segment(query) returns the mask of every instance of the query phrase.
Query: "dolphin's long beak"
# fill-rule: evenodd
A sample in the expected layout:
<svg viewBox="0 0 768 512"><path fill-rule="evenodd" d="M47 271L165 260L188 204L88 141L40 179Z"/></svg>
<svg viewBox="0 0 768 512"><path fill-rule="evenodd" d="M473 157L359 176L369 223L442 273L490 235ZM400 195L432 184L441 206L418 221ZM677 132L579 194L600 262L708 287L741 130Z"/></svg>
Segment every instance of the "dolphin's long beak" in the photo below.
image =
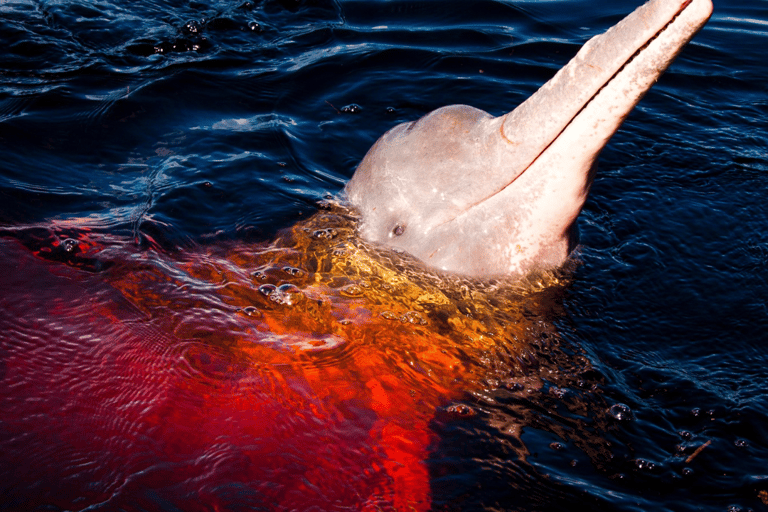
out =
<svg viewBox="0 0 768 512"><path fill-rule="evenodd" d="M506 116L503 123L502 136L513 145L515 174L520 174L526 169L559 138L569 138L569 145L577 145L581 153L589 152L590 146L595 156L618 128L629 113L712 14L712 0L653 0L640 7L606 32L589 40L571 61L533 95Z"/></svg>

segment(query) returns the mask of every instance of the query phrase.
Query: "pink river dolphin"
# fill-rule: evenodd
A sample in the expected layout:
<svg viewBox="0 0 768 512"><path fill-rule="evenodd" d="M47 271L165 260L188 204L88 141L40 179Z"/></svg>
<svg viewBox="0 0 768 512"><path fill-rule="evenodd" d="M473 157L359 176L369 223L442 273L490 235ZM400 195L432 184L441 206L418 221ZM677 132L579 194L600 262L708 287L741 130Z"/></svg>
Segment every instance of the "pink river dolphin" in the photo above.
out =
<svg viewBox="0 0 768 512"><path fill-rule="evenodd" d="M603 34L590 39L567 65L515 110L497 117L464 104L442 107L413 122L398 125L383 135L367 153L345 190L349 202L361 213L361 234L365 239L408 252L433 268L473 276L522 275L532 270L556 268L565 261L576 244L575 222L590 189L598 155L625 118L712 14L711 0L651 0Z"/></svg>

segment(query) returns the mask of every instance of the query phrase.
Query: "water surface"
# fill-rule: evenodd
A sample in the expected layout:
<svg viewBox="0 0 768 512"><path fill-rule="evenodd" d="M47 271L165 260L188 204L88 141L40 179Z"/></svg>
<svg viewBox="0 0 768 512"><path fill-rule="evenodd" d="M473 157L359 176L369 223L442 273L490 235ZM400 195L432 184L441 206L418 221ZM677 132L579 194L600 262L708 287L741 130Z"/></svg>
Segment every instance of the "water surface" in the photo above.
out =
<svg viewBox="0 0 768 512"><path fill-rule="evenodd" d="M371 144L387 129L447 104L467 103L497 115L514 108L560 68L586 40L616 23L637 5L627 0L601 5L577 0L454 2L267 0L259 2L92 2L12 1L0 4L0 207L2 286L0 317L0 510L196 510L359 509L367 499L370 506L443 510L562 510L578 504L595 510L760 510L768 505L766 367L768 231L768 95L764 49L768 43L768 4L763 1L716 2L713 18L641 103L602 153L599 172L582 216L578 264L562 282L527 289L436 281L356 240L346 213L317 206L340 191Z"/></svg>

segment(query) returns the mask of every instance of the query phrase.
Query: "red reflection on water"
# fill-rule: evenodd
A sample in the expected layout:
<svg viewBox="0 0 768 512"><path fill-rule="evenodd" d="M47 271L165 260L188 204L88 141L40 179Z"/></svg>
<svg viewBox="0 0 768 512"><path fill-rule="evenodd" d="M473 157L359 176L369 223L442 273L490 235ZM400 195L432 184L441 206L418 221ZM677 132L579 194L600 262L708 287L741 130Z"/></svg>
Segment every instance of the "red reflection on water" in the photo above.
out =
<svg viewBox="0 0 768 512"><path fill-rule="evenodd" d="M4 477L0 487L7 509L59 508L63 509L178 510L429 510L430 503L429 473L424 462L434 439L428 425L435 409L451 392L426 372L413 371L413 362L393 356L391 352L420 334L367 309L361 299L337 297L332 306L320 299L322 286L305 289L307 307L300 313L260 306L250 317L241 306L259 301L257 288L232 291L227 279L208 279L212 293L187 293L189 285L175 273L199 278L202 273L225 272L201 260L172 266L123 265L121 270L93 273L39 258L13 240L0 241L0 331L3 337L0 359L1 392L0 468ZM449 367L453 363L440 353L440 337L430 334L419 360ZM326 343L332 348L319 353L295 348ZM246 293L244 304L231 303Z"/></svg>

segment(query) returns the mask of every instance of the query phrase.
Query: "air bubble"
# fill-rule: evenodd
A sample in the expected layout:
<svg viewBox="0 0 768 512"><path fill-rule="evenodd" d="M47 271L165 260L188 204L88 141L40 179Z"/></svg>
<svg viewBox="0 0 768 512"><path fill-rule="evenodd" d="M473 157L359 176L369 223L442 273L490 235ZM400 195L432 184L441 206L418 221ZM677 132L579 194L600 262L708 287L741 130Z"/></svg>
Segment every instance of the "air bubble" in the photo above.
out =
<svg viewBox="0 0 768 512"><path fill-rule="evenodd" d="M259 312L257 308L253 306L249 306L242 309L242 312L248 316L252 317L259 316Z"/></svg>
<svg viewBox="0 0 768 512"><path fill-rule="evenodd" d="M74 239L69 238L62 241L61 245L66 252L74 252L78 245L78 242Z"/></svg>
<svg viewBox="0 0 768 512"><path fill-rule="evenodd" d="M203 30L199 22L195 20L190 20L183 27L182 31L187 34L194 35L198 34Z"/></svg>
<svg viewBox="0 0 768 512"><path fill-rule="evenodd" d="M353 104L348 105L341 108L341 112L346 113L356 114L362 111L362 107L358 105L353 103Z"/></svg>
<svg viewBox="0 0 768 512"><path fill-rule="evenodd" d="M296 286L292 284L283 284L277 288L276 292L269 297L276 302L290 306L296 305L301 299L303 295L300 289Z"/></svg>
<svg viewBox="0 0 768 512"><path fill-rule="evenodd" d="M271 284L265 284L260 286L259 285L258 291L259 289L259 292L268 297L270 297L276 292L277 288L275 285Z"/></svg>
<svg viewBox="0 0 768 512"><path fill-rule="evenodd" d="M269 298L272 302L283 305L292 306L298 304L303 297L303 294L299 288L292 284L284 284L277 287L272 284L266 284L259 286L258 290L264 295Z"/></svg>
<svg viewBox="0 0 768 512"><path fill-rule="evenodd" d="M643 459L636 459L634 462L636 469L643 471L653 472L656 468L656 464L650 461Z"/></svg>
<svg viewBox="0 0 768 512"><path fill-rule="evenodd" d="M426 321L420 313L413 311L409 311L400 318L401 322L405 323L409 323L417 325L426 325Z"/></svg>
<svg viewBox="0 0 768 512"><path fill-rule="evenodd" d="M461 417L472 417L477 414L475 410L467 405L463 404L455 404L448 407L447 410L450 414Z"/></svg>
<svg viewBox="0 0 768 512"><path fill-rule="evenodd" d="M338 235L337 231L333 228L326 228L324 229L315 230L312 234L313 237L317 239L327 239L329 240L334 238Z"/></svg>
<svg viewBox="0 0 768 512"><path fill-rule="evenodd" d="M633 417L631 409L626 405L621 403L617 403L610 407L608 413L615 419L619 421L632 421Z"/></svg>
<svg viewBox="0 0 768 512"><path fill-rule="evenodd" d="M351 284L346 286L341 289L341 294L348 297L361 297L364 293L363 289L359 285L355 284Z"/></svg>
<svg viewBox="0 0 768 512"><path fill-rule="evenodd" d="M282 268L282 270L288 274L295 277L301 277L304 275L304 271L301 269L294 267L287 266Z"/></svg>

